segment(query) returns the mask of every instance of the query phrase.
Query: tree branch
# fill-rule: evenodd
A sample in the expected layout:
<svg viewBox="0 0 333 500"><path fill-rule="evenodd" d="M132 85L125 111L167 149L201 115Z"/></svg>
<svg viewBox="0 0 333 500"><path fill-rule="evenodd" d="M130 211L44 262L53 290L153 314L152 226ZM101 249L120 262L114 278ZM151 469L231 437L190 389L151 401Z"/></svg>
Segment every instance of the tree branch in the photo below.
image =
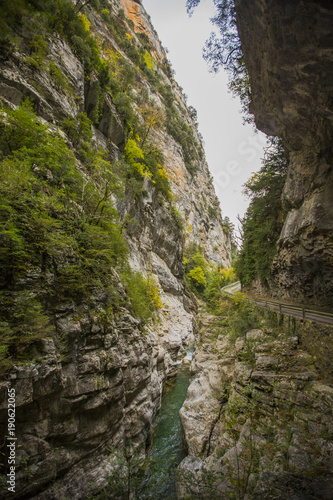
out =
<svg viewBox="0 0 333 500"><path fill-rule="evenodd" d="M82 8L91 2L91 0L88 0L80 6L76 12L77 13L79 13ZM79 2L82 0L77 0L75 5L76 5L77 8L79 4Z"/></svg>

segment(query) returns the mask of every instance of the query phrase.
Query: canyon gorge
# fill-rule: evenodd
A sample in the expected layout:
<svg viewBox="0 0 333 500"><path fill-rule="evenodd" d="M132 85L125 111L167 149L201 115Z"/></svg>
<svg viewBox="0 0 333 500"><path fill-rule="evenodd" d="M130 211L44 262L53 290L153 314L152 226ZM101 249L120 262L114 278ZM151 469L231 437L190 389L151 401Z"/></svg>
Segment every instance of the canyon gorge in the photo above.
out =
<svg viewBox="0 0 333 500"><path fill-rule="evenodd" d="M329 499L333 489L333 410L332 328L261 311L241 297L227 298L213 313L203 301L207 275L226 276L236 253L231 227L222 214L205 155L194 109L189 106L149 16L140 0L50 0L19 1L17 6L7 0L1 10L0 74L1 182L1 274L0 427L3 438L0 498L27 499L150 498L129 480L140 471L151 444L165 386L176 377L181 363L190 369L189 389L180 413L185 444L170 498ZM283 139L288 157L288 169L282 195L285 217L271 269L269 292L273 297L332 308L332 24L333 10L329 1L301 1L235 0L239 36L251 82L251 111L258 129ZM8 490L9 466L6 443L11 442L10 428L15 430L15 489ZM15 390L15 428L8 426L8 393ZM109 480L124 469L128 489L117 491ZM184 359L189 346L197 343L192 360Z"/></svg>

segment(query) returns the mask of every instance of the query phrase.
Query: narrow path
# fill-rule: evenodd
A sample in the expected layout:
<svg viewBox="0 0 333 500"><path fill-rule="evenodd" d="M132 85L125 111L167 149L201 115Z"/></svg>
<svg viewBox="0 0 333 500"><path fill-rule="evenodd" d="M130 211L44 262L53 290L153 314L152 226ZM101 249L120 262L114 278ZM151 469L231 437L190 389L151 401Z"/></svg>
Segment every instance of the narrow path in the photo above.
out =
<svg viewBox="0 0 333 500"><path fill-rule="evenodd" d="M333 326L333 313L311 306L306 306L301 304L297 304L285 301L269 299L248 294L245 294L249 299L253 301L261 307L265 307L278 312L284 314L299 318ZM232 295L236 292L241 290L241 285L239 281L226 286L221 289L224 293L228 293Z"/></svg>

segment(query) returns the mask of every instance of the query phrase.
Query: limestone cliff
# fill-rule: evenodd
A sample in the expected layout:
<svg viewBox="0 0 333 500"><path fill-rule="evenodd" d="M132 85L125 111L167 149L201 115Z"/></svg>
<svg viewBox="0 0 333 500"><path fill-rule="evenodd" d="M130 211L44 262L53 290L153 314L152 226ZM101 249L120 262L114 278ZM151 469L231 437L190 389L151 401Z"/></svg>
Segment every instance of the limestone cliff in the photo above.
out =
<svg viewBox="0 0 333 500"><path fill-rule="evenodd" d="M252 108L258 128L268 134L282 137L290 159L290 164L283 195L288 214L278 244L278 250L272 268L272 293L281 297L301 302L309 302L332 307L333 290L332 203L333 186L332 171L332 71L333 64L332 35L333 8L330 1L256 1L236 0L237 21L245 62L251 78Z"/></svg>
<svg viewBox="0 0 333 500"><path fill-rule="evenodd" d="M187 232L187 242L193 241L203 248L207 260L226 267L230 266L231 258L230 238L223 231L220 210L209 169L204 157L197 156L196 164L197 170L195 177L184 166L184 157L180 145L168 134L156 131L154 135L154 141L165 154L173 192L175 197L177 207L185 221ZM167 57L163 47L140 0L118 0L118 4L123 8L127 16L134 24L135 33L143 33L148 36L156 61L166 61ZM172 90L177 100L177 108L186 124L190 126L194 132L197 143L201 142L194 119L188 107L183 93L179 86L171 78ZM154 97L163 108L160 96L155 94Z"/></svg>
<svg viewBox="0 0 333 500"><path fill-rule="evenodd" d="M166 53L158 37L158 35L151 22L150 17L142 5L141 0L117 0L117 4L124 9L127 18L133 22L135 31L139 33L144 33L148 35L155 56L158 61L162 62L166 57Z"/></svg>
<svg viewBox="0 0 333 500"><path fill-rule="evenodd" d="M39 119L34 122L46 125L44 132L72 151L77 173L82 180L78 197L70 201L73 212L69 218L75 232L81 216L96 192L98 201L90 216L102 215L101 203L112 202L120 216L119 226L129 249L129 263L157 285L161 301L158 320L144 328L133 312L126 285L116 269L110 269L104 289L89 267L91 261L86 261L86 288L93 289L88 300L81 299L85 293L64 296L64 291L77 278L70 275L77 263L76 249L65 238L59 248L46 250L19 275L2 276L1 283L4 293L11 293L15 300L24 292L30 301L39 300L52 324L48 331L57 332L30 344L30 352L22 347L20 363L16 361L1 383L1 435L7 432L7 391L9 386L16 390L16 434L19 444L16 459L16 492L12 498L84 498L107 477L109 463L106 458L111 447L135 450L142 454L149 439L151 425L159 409L163 385L167 377L174 372L186 345L193 340L195 331L194 304L185 290L182 256L185 239L200 244L207 259L221 265L230 265L231 238L223 232L220 211L193 117L165 59L165 53L140 2L128 1L106 2L97 10L88 5L77 14L81 2L73 2L74 7L58 11L53 1L45 13L36 1L27 7L32 18L22 19L6 39L1 42L0 65L0 94L2 103L13 109L29 98ZM108 181L103 179L90 162L91 154L97 155L98 164L113 166L125 193L122 197L108 191ZM149 140L152 149L145 156L155 155L154 172L143 171L142 147ZM80 17L81 34L71 32L71 25L66 23L72 15L73 22ZM56 179L47 167L42 186ZM5 128L9 120L5 110L1 117ZM59 226L51 226L50 233L58 234ZM59 193L67 186L59 179ZM33 164L34 174L39 175L40 167ZM33 31L40 22L41 36ZM20 19L18 12L13 14L13 23ZM136 128L141 131L141 139L132 131ZM111 296L115 307L106 307ZM58 207L48 207L50 216ZM133 147L136 154L131 156L129 145ZM163 123L169 116L169 129ZM186 129L186 141L180 133Z"/></svg>

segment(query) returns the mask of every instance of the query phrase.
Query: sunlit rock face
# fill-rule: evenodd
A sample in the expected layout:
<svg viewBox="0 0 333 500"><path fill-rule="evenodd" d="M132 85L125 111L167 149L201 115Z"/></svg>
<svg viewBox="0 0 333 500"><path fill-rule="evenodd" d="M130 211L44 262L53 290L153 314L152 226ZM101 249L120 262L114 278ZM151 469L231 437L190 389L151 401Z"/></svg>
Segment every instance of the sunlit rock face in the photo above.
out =
<svg viewBox="0 0 333 500"><path fill-rule="evenodd" d="M138 33L145 33L149 38L151 44L153 48L154 54L157 60L161 61L166 57L166 53L151 22L150 17L147 13L142 5L141 0L117 0L117 2L124 11L127 18L131 20L134 24L134 30Z"/></svg>
<svg viewBox="0 0 333 500"><path fill-rule="evenodd" d="M282 136L290 158L290 165L284 190L283 197L288 213L278 244L278 249L272 268L272 292L277 296L329 306L333 306L333 223L332 212L333 182L332 163L333 159L332 140L333 22L333 7L330 1L281 1L255 0L251 2L236 0L237 19L246 65L250 74L253 99L252 110L258 128L268 134Z"/></svg>

